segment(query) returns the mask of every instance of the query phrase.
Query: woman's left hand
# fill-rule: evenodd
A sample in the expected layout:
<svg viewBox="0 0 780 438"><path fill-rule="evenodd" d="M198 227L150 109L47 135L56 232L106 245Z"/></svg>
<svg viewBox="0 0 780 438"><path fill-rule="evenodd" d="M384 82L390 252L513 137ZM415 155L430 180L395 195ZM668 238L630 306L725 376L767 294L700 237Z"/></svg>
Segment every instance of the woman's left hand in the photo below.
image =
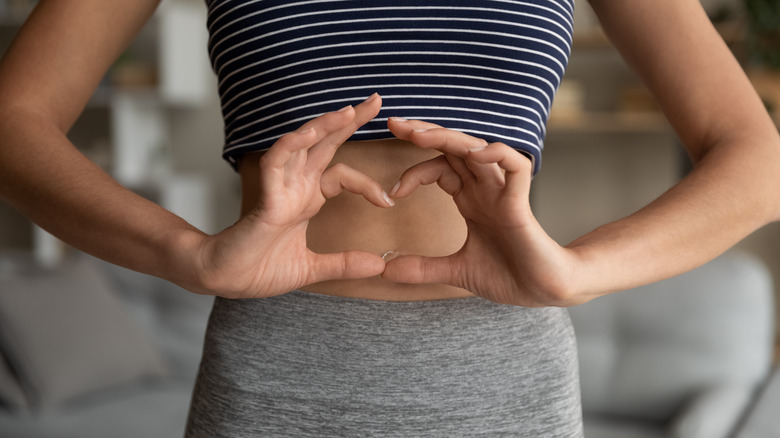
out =
<svg viewBox="0 0 780 438"><path fill-rule="evenodd" d="M398 199L408 196L421 185L436 183L453 198L467 225L468 235L463 247L457 253L444 257L428 257L404 254L389 261L382 276L386 280L404 283L443 283L459 287L492 301L529 307L574 305L588 300L576 296L570 284L576 269L575 256L548 236L535 219L530 209L529 195L532 172L532 162L520 153L501 143L489 143L469 135L424 122L390 119L388 125L396 137L409 141L421 147L439 150L443 155L412 167L405 172L391 196Z"/></svg>

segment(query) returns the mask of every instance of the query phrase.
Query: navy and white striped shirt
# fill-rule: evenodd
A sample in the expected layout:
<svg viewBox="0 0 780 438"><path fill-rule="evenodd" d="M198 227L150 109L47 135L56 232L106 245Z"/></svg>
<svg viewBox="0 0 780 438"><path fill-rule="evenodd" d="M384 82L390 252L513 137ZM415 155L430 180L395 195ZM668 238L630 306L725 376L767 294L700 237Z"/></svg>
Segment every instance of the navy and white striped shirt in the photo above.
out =
<svg viewBox="0 0 780 438"><path fill-rule="evenodd" d="M493 142L503 142L533 158L538 172L546 124L553 98L566 68L571 48L574 0L206 0L208 9L209 50L213 68L217 74L225 126L224 157L234 164L242 153L267 149L281 136L320 114L359 102L377 91L383 98L383 108L377 117L357 131L350 141L394 138L385 125L389 116L428 121Z"/></svg>

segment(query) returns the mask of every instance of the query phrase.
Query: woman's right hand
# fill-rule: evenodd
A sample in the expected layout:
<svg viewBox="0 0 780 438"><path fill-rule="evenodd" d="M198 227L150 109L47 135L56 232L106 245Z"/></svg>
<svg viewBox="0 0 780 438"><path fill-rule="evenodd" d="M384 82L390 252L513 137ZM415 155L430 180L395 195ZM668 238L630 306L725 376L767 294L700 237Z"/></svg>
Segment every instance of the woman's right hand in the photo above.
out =
<svg viewBox="0 0 780 438"><path fill-rule="evenodd" d="M389 207L394 205L377 181L343 164L328 167L338 147L361 126L376 116L381 106L381 98L375 94L359 105L323 115L303 125L299 129L280 138L260 159L260 195L256 206L232 226L215 235L204 237L197 247L193 264L196 285L187 288L195 292L235 298L267 297L281 294L312 283L334 279L349 279L376 276L383 272L385 263L379 255L358 251L351 251L329 254L316 254L307 248L306 233L308 222L320 209L326 200L346 190L363 196L370 202L380 207Z"/></svg>

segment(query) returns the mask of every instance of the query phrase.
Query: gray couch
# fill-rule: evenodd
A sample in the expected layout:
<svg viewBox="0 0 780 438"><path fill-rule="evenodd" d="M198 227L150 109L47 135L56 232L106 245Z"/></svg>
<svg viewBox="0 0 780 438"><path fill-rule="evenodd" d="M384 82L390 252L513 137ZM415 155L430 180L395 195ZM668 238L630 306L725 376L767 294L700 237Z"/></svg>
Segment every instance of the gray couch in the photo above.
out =
<svg viewBox="0 0 780 438"><path fill-rule="evenodd" d="M40 270L26 254L0 252L0 351L4 359L0 364L0 438L128 437L167 438L182 434L211 298L190 294L162 281L119 268L79 254L54 271ZM762 263L741 254L728 254L700 269L671 280L615 295L571 309L580 348L583 398L587 438L676 436L718 438L737 427L750 406L755 389L767 374L772 336L772 286ZM764 405L756 411L780 412L779 408ZM773 422L766 415L757 430ZM771 436L751 434L739 438Z"/></svg>
<svg viewBox="0 0 780 438"><path fill-rule="evenodd" d="M729 437L739 429L770 369L773 348L774 320L773 291L771 277L762 262L746 254L728 253L698 269L662 282L598 299L570 310L578 338L583 404L586 438L642 438L661 437L712 438ZM775 425L780 432L780 420ZM773 408L780 413L780 405Z"/></svg>
<svg viewBox="0 0 780 438"><path fill-rule="evenodd" d="M735 438L776 438L780 437L780 418L777 417L780 412L780 368L775 368L770 376L759 392L758 396L743 419L735 434Z"/></svg>
<svg viewBox="0 0 780 438"><path fill-rule="evenodd" d="M199 361L206 322L213 298L189 293L161 280L119 268L85 255L76 255L54 271L37 268L27 253L0 252L0 354L6 360L0 364L0 438L166 438L182 436L194 379Z"/></svg>

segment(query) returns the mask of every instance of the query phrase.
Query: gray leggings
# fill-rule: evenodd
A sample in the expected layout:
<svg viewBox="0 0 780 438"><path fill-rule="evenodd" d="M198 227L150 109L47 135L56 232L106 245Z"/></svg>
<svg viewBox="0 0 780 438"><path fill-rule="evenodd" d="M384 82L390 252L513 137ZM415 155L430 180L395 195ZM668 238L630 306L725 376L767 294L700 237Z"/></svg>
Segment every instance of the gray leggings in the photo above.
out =
<svg viewBox="0 0 780 438"><path fill-rule="evenodd" d="M455 436L582 437L582 422L575 338L566 309L554 308L531 309L496 304L477 298L414 302L391 302L343 298L296 291L275 298L247 300L216 299L206 337L204 353L188 420L186 437L450 437Z"/></svg>

